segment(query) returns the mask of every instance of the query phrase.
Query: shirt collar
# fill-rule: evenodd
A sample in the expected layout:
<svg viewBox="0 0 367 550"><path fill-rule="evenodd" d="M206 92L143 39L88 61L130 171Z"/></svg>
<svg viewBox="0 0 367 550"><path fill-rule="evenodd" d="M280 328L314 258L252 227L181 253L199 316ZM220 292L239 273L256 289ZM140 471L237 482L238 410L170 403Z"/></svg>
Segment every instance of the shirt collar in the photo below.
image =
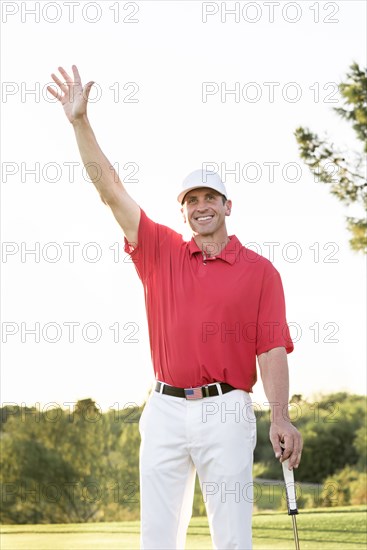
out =
<svg viewBox="0 0 367 550"><path fill-rule="evenodd" d="M242 245L238 238L234 235L229 236L230 240L226 246L222 250L219 254L215 254L213 258L207 258L208 260L213 259L221 259L225 261L230 264L234 264L241 249ZM191 256L198 253L202 253L202 249L198 247L198 246L193 237L190 242L189 240L188 246L189 252Z"/></svg>

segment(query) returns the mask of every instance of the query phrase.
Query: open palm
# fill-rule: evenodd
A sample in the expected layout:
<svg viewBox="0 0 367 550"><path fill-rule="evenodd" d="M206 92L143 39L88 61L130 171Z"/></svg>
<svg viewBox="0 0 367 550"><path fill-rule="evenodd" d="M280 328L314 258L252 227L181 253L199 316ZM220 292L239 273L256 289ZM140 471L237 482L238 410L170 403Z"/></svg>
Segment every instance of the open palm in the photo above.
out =
<svg viewBox="0 0 367 550"><path fill-rule="evenodd" d="M68 120L72 123L77 119L86 114L87 110L87 106L90 90L94 82L92 81L88 82L83 88L77 67L73 64L72 68L74 79L74 81L62 67L57 67L64 80L64 83L58 77L58 76L52 73L51 76L55 83L59 86L59 90L56 91L52 88L48 86L47 88L50 93L61 102Z"/></svg>

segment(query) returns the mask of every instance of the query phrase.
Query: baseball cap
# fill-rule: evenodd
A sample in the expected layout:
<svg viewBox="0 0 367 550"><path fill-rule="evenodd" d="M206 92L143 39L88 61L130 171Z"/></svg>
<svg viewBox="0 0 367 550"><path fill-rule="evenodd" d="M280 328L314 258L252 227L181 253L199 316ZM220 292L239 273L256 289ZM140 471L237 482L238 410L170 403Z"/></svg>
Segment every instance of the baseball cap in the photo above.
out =
<svg viewBox="0 0 367 550"><path fill-rule="evenodd" d="M192 172L186 176L181 185L180 191L177 198L178 202L181 204L184 197L188 192L194 189L203 187L207 187L215 190L221 194L227 199L227 192L225 187L218 173L211 171L199 169Z"/></svg>

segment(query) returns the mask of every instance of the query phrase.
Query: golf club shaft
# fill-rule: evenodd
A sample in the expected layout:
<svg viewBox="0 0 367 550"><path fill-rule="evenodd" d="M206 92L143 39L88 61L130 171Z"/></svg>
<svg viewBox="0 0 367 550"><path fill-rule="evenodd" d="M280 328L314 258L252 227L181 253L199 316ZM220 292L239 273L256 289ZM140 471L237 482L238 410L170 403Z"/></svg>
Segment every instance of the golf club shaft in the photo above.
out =
<svg viewBox="0 0 367 550"><path fill-rule="evenodd" d="M294 536L296 550L300 550L299 542L297 525L296 520L296 516L294 515L292 515L292 519Z"/></svg>

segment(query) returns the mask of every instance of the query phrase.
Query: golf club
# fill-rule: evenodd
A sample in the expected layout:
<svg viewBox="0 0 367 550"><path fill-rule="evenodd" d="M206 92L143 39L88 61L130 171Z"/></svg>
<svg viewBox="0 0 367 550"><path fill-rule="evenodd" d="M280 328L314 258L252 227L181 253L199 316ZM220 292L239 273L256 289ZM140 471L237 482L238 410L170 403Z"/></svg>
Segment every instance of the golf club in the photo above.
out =
<svg viewBox="0 0 367 550"><path fill-rule="evenodd" d="M292 516L293 531L295 543L296 550L300 550L296 518L298 511L296 499L296 494L294 478L294 474L293 470L288 469L289 460L288 459L282 462L283 474L285 483L287 500L288 514Z"/></svg>

